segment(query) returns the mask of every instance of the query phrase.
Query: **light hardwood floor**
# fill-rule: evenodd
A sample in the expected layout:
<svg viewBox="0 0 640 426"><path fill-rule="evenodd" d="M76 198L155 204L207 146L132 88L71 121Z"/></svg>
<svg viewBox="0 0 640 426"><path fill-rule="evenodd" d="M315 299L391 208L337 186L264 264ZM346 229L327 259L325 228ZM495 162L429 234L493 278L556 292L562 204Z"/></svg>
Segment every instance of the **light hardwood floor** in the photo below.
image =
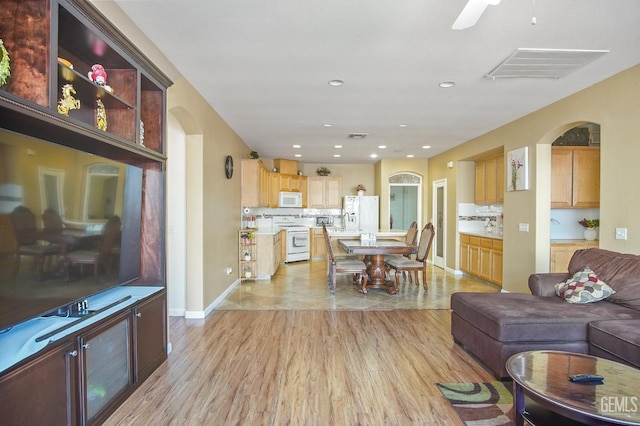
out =
<svg viewBox="0 0 640 426"><path fill-rule="evenodd" d="M327 296L324 262L305 262L281 267L273 281L241 284L214 313L203 320L170 319L170 338L174 348L168 359L107 421L105 425L453 425L462 423L435 386L439 382L493 381L493 377L467 353L453 342L450 333L450 310L441 303L454 291L499 291L495 287L465 278L457 278L436 268L429 268L430 288L428 292L405 283L399 294L393 296L373 289L367 296L360 295L345 276L339 277L337 296ZM360 297L360 304L350 310L342 301L334 300L334 308L326 308L324 298L347 298L341 293ZM299 304L284 296L293 285ZM259 291L262 304L245 294ZM368 304L362 304L362 298L376 300ZM418 309L412 307L420 300ZM307 291L296 291L305 286Z"/></svg>

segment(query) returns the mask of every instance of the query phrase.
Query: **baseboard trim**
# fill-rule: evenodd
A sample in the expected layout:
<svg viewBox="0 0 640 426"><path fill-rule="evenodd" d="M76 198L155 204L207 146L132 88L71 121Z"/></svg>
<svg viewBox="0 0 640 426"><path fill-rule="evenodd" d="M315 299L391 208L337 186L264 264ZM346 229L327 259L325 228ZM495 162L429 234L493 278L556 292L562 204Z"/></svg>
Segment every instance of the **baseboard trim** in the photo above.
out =
<svg viewBox="0 0 640 426"><path fill-rule="evenodd" d="M203 319L207 317L215 308L218 305L241 283L241 280L238 278L220 295L208 306L206 307L204 311L185 311L184 316L187 319Z"/></svg>

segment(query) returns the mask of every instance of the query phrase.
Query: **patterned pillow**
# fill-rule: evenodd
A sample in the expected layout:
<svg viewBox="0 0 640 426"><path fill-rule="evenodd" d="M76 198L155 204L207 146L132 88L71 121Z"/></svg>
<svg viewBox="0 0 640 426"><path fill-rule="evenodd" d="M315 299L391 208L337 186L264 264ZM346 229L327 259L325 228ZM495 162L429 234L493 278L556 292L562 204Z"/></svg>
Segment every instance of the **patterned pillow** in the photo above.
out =
<svg viewBox="0 0 640 426"><path fill-rule="evenodd" d="M561 283L555 284L555 290L557 295L561 297L566 301L570 303L576 303L580 304L596 302L602 300L615 293L611 287L599 279L593 271L588 267L584 267L581 271L576 272L572 277Z"/></svg>

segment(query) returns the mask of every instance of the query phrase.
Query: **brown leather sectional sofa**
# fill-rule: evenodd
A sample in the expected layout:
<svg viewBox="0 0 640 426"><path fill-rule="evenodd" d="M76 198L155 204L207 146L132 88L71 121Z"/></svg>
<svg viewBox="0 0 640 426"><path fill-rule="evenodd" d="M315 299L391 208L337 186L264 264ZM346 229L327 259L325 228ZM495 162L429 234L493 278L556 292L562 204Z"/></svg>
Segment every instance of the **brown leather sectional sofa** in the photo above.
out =
<svg viewBox="0 0 640 426"><path fill-rule="evenodd" d="M506 293L454 293L451 298L451 332L455 341L475 356L499 379L509 378L504 365L510 356L519 352L531 350L559 350L589 354L614 360L640 369L640 256L620 253L595 248L576 251L570 262L568 273L543 273L530 275L528 284L532 294ZM615 293L604 300L592 303L576 304L566 302L555 293L554 285L566 280L585 266L591 268L598 278L614 289Z"/></svg>

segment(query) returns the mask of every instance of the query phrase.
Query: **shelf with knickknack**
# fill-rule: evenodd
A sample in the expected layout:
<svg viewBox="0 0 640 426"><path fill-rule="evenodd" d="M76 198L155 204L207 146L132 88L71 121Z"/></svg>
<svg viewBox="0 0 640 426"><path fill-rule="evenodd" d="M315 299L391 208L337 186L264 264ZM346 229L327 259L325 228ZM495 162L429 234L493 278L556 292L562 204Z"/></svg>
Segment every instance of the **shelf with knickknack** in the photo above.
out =
<svg viewBox="0 0 640 426"><path fill-rule="evenodd" d="M2 8L16 13L0 14L0 37L10 57L10 74L0 89L0 99L9 110L0 121L0 125L10 128L19 114L28 114L42 122L32 131L32 136L40 138L46 137L82 148L82 139L73 137L80 129L91 137L135 153L140 153L163 161L165 153L164 134L166 89L171 83L149 60L124 38L120 37L115 27L78 0L6 0Z"/></svg>
<svg viewBox="0 0 640 426"><path fill-rule="evenodd" d="M251 230L239 230L239 265L238 270L241 281L257 279L257 246L254 232Z"/></svg>

